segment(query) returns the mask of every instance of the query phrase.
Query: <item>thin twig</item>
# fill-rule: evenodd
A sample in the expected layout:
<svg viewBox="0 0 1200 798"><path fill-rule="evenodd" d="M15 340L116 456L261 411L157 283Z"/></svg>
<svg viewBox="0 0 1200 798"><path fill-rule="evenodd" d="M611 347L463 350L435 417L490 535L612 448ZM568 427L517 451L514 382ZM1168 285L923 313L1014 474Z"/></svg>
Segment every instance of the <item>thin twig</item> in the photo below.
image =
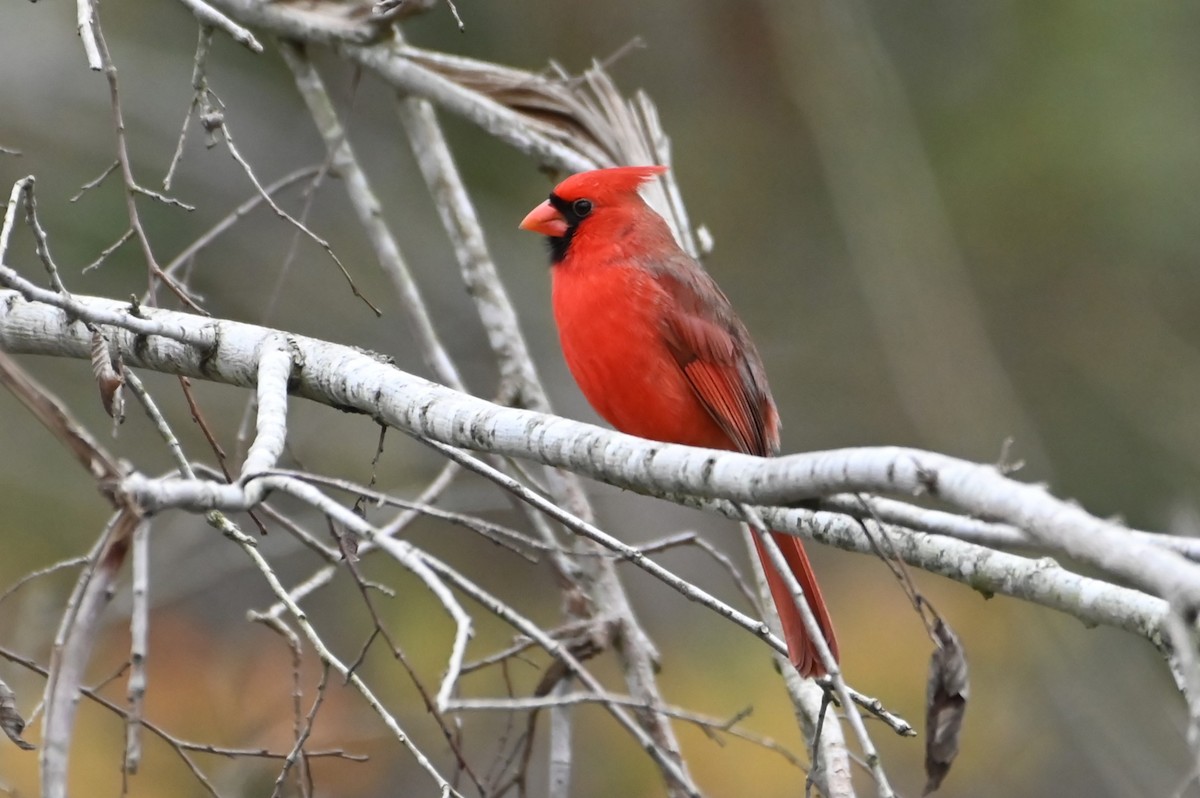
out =
<svg viewBox="0 0 1200 798"><path fill-rule="evenodd" d="M311 708L301 723L299 717L296 739L292 748L285 760L275 781L271 797L275 798L280 795L285 780L289 771L298 761L302 761L303 748L312 732L316 714L324 700L330 669L329 663L322 663L322 671Z"/></svg>
<svg viewBox="0 0 1200 798"><path fill-rule="evenodd" d="M449 446L433 441L421 439L428 445L467 468L483 476L562 524L574 532L620 555L624 559L652 575L674 589L686 598L710 609L766 642L778 651L786 651L784 643L772 634L763 622L750 617L657 564L636 547L628 545L566 511L474 457Z"/></svg>
<svg viewBox="0 0 1200 798"><path fill-rule="evenodd" d="M78 192L70 197L68 202L75 203L81 199L85 193L97 187L103 183L105 179L120 167L120 161L114 160L109 166L94 179L83 184Z"/></svg>
<svg viewBox="0 0 1200 798"><path fill-rule="evenodd" d="M99 49L102 66L109 86L111 107L116 138L117 159L123 179L125 203L130 226L141 246L148 270L150 286L157 279L167 286L186 306L198 313L208 315L178 283L164 273L158 263L140 218L136 202L136 195L143 194L162 201L187 207L140 186L135 179L126 139L126 128L120 98L116 67L99 24L92 28ZM78 0L88 4L94 16L94 0Z"/></svg>
<svg viewBox="0 0 1200 798"><path fill-rule="evenodd" d="M440 576L525 635L534 640L548 653L561 661L586 688L594 692L603 690L600 684L567 648L549 636L537 625L491 594L438 559L426 554L425 561ZM670 758L668 754L649 734L645 729L618 706L607 702L603 707L627 729L653 758L665 775L670 777L673 784L687 795L697 797L701 795L684 768Z"/></svg>
<svg viewBox="0 0 1200 798"><path fill-rule="evenodd" d="M34 237L36 253L41 261L49 276L51 287L60 294L65 294L66 290L62 282L57 268L50 254L47 234L38 219L36 197L34 188L35 179L32 175L17 181L13 187L0 231L0 261L3 261L8 249L10 238L16 217L16 208L19 201L24 204L26 221Z"/></svg>
<svg viewBox="0 0 1200 798"><path fill-rule="evenodd" d="M785 747L770 738L758 735L740 728L739 724L751 713L747 709L725 719L710 716L673 706L651 706L630 697L606 693L595 694L570 691L549 696L525 698L485 699L456 699L448 706L448 711L460 713L486 711L515 712L533 712L557 706L578 706L592 704L614 704L644 711L653 711L691 724L710 734L719 732L744 740L777 753L794 766L805 770L803 761Z"/></svg>
<svg viewBox="0 0 1200 798"><path fill-rule="evenodd" d="M793 595L808 634L809 641L816 649L819 658L825 668L846 713L846 718L858 741L870 770L875 780L879 798L893 798L895 794L882 767L882 762L863 723L857 707L846 688L838 663L832 654L800 584L789 567L777 543L773 540L761 518L747 506L744 510L747 520L752 526L777 573L784 578L789 590Z"/></svg>
<svg viewBox="0 0 1200 798"><path fill-rule="evenodd" d="M235 748L184 740L170 734L160 726L148 720L143 720L143 726L173 749L208 793L216 798L222 798L209 780L186 752L202 753L226 758L249 757L268 759L285 759L288 752L277 752L261 748ZM49 677L49 670L33 660L0 646L1 657L43 677ZM97 693L94 688L83 687L80 692L85 697L124 720L128 717L127 711ZM369 758L364 755L349 754L340 748L307 752L308 758L335 758L364 763Z"/></svg>
<svg viewBox="0 0 1200 798"><path fill-rule="evenodd" d="M353 294L365 304L378 318L382 313L359 288L351 275L328 241L317 234L310 228L280 207L259 181L248 161L244 158L235 143L227 120L223 120L220 130L229 153L241 168L253 186L275 214L320 247L335 264L345 279Z"/></svg>
<svg viewBox="0 0 1200 798"><path fill-rule="evenodd" d="M147 659L149 643L149 584L150 580L149 539L149 524L141 524L135 529L132 539L132 592L130 660L130 671L127 686L129 709L126 724L124 770L127 775L137 773L142 758L141 735L145 695L147 687Z"/></svg>
<svg viewBox="0 0 1200 798"><path fill-rule="evenodd" d="M400 744L435 782L444 796L463 797L438 771L430 759L419 749L399 723L357 673L352 672L332 653L308 619L307 614L294 603L269 564L258 549L253 539L247 536L220 513L210 513L209 522L237 543L251 560L277 598L286 604L292 616L320 658L356 688L389 729Z"/></svg>
<svg viewBox="0 0 1200 798"><path fill-rule="evenodd" d="M211 49L213 37L213 27L201 25L198 30L198 41L193 60L192 85L193 93L178 136L175 149L162 182L164 191L170 190L176 169L182 161L187 134L193 113L202 105L207 104L208 100L206 71L208 55ZM202 114L202 124L206 123Z"/></svg>
<svg viewBox="0 0 1200 798"><path fill-rule="evenodd" d="M86 563L89 559L87 555L81 555L60 561L45 567L26 574L15 582L0 595L0 605L27 584L37 579L64 569L75 567Z"/></svg>
<svg viewBox="0 0 1200 798"><path fill-rule="evenodd" d="M128 228L117 240L103 249L101 251L94 260L81 269L81 273L85 274L98 268L104 264L106 260L126 243L135 237L135 232L133 228ZM148 292L146 296L150 296Z"/></svg>
<svg viewBox="0 0 1200 798"><path fill-rule="evenodd" d="M229 35L233 40L246 47L255 53L260 53L264 50L262 44L255 38L251 32L202 0L180 0L193 14L202 27L208 27L220 29Z"/></svg>
<svg viewBox="0 0 1200 798"><path fill-rule="evenodd" d="M452 658L443 686L436 699L427 689L404 651L393 639L375 606L367 582L363 577L354 557L346 556L345 564L353 577L374 624L372 635L363 648L359 661L363 658L371 642L377 637L382 637L390 647L393 658L400 663L424 703L426 711L430 713L454 756L456 767L467 775L481 794L486 794L486 790L471 767L464 751L446 720L443 708L449 702L451 693L456 692L456 685L462 669L461 659ZM352 673L356 668L357 663L351 666Z"/></svg>

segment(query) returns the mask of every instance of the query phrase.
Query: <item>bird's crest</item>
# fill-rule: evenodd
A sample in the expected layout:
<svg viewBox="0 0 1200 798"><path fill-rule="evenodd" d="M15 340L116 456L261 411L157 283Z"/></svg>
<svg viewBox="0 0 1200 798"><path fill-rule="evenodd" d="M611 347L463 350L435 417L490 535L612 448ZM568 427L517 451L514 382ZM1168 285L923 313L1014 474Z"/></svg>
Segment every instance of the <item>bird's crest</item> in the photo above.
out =
<svg viewBox="0 0 1200 798"><path fill-rule="evenodd" d="M579 173L565 179L554 189L554 194L567 201L584 198L599 202L634 193L644 183L667 171L667 167L658 165L607 168Z"/></svg>

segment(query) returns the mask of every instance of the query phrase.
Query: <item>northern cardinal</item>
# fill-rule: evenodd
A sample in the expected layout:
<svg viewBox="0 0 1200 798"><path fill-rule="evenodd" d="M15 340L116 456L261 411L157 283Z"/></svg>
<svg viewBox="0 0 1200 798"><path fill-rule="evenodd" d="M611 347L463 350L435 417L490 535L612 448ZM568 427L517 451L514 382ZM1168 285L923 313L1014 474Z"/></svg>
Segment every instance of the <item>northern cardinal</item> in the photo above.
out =
<svg viewBox="0 0 1200 798"><path fill-rule="evenodd" d="M666 223L638 194L639 186L666 170L660 166L610 168L581 173L565 179L520 223L520 228L547 236L551 255L553 310L566 363L586 398L598 413L620 431L653 440L769 456L779 452L779 420L760 357L746 329L711 276L678 246ZM815 650L785 579L775 570L756 535L755 542L781 622L791 661L803 677L825 675L826 669ZM831 619L799 537L771 532L798 581L836 661L838 650Z"/></svg>

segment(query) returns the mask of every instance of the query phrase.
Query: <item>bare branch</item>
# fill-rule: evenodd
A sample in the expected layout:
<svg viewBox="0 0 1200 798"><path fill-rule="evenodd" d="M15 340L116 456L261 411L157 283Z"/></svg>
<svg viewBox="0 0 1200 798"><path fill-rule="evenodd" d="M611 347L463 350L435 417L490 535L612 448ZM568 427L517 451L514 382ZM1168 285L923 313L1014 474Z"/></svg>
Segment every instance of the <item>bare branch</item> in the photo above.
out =
<svg viewBox="0 0 1200 798"><path fill-rule="evenodd" d="M144 720L142 726L166 743L180 758L200 783L206 793L216 798L222 798L189 754L189 752L202 753L229 758L234 757L252 757L283 760L288 754L261 748L235 748L189 741L178 738L151 721ZM49 671L32 660L0 646L0 656L44 677L49 676ZM128 718L127 712L109 700L97 694L95 689L83 687L80 694L124 720ZM366 756L349 754L340 749L310 751L306 755L311 758L336 758L359 762L366 761Z"/></svg>
<svg viewBox="0 0 1200 798"><path fill-rule="evenodd" d="M308 619L307 614L294 603L269 564L259 551L254 541L219 513L212 513L209 520L239 545L262 575L276 597L286 605L298 625L323 662L331 667L357 690L381 719L395 738L433 780L444 795L462 796L439 772L427 756L419 749L399 723L358 674L352 671L331 652Z"/></svg>
<svg viewBox="0 0 1200 798"><path fill-rule="evenodd" d="M193 14L201 25L216 28L225 32L234 40L256 53L262 53L263 47L250 31L235 22L231 19L202 0L180 0Z"/></svg>
<svg viewBox="0 0 1200 798"><path fill-rule="evenodd" d="M398 244L385 223L383 210L350 143L316 69L297 46L284 42L279 48L291 70L297 86L326 145L330 165L341 177L350 203L366 233L382 269L389 278L404 307L406 317L411 325L425 361L444 384L458 388L463 386L462 380L439 338L427 311L419 288L402 255Z"/></svg>
<svg viewBox="0 0 1200 798"><path fill-rule="evenodd" d="M536 624L517 613L512 608L435 558L425 554L426 563L439 575L480 603L490 611L507 621L557 659L563 662L571 671L590 691L603 691L601 685L563 645L549 636ZM682 769L640 725L621 708L610 703L604 706L638 741L652 756L661 769L672 779L673 784L690 796L700 795L686 771Z"/></svg>
<svg viewBox="0 0 1200 798"><path fill-rule="evenodd" d="M89 559L85 556L77 556L53 564L26 574L15 582L0 595L0 604L15 594L25 585L35 580L63 569L72 568L85 563Z"/></svg>
<svg viewBox="0 0 1200 798"><path fill-rule="evenodd" d="M96 25L95 12L93 0L76 0L77 12L77 30L83 45L89 68L94 71L100 71L103 67L95 30Z"/></svg>
<svg viewBox="0 0 1200 798"><path fill-rule="evenodd" d="M68 790L66 781L73 728L83 677L99 628L99 616L109 600L115 580L136 529L144 522L134 511L121 510L114 515L98 541L89 566L83 571L55 637L54 650L45 691L45 714L40 762L43 794L52 798L65 798Z"/></svg>
<svg viewBox="0 0 1200 798"><path fill-rule="evenodd" d="M188 206L173 201L162 195L144 188L136 181L129 152L116 68L95 15L94 0L79 0L80 3L87 3L91 9L92 21L97 24L91 29L99 48L100 61L109 86L111 108L116 141L117 157L124 185L125 205L130 227L141 246L150 278L149 282L152 287L155 279L159 280L179 298L184 305L198 312L205 312L179 284L163 272L156 259L148 236L142 224L135 197L140 194L187 209Z"/></svg>
<svg viewBox="0 0 1200 798"><path fill-rule="evenodd" d="M839 664L835 659L796 577L789 567L782 552L762 521L750 508L744 508L748 520L777 573L783 577L790 591L793 595L808 634L810 644L814 646L832 684L835 693L842 703L850 727L853 731L874 778L879 798L892 798L895 794L882 767L882 762L864 725L856 703L852 699L844 682Z"/></svg>
<svg viewBox="0 0 1200 798"><path fill-rule="evenodd" d="M126 722L126 739L124 767L126 773L132 774L138 771L142 756L141 737L144 703L147 686L147 659L149 643L149 524L140 524L132 535L132 605L130 631L130 668L127 686L129 712Z"/></svg>
<svg viewBox="0 0 1200 798"><path fill-rule="evenodd" d="M410 376L361 352L293 335L288 340L306 366L295 378L296 393L339 407L355 407L415 435L569 468L610 483L668 497L718 497L759 504L786 504L808 497L851 491L930 494L971 514L999 519L1018 525L1040 540L1170 598L1195 600L1200 591L1199 567L1176 554L1129 536L1119 525L1090 516L1083 509L1052 497L1043 487L1015 482L991 466L973 464L934 453L891 447L798 454L769 459L653 443L594 427L525 410L502 408ZM123 328L164 330L182 338L222 341L220 357L208 357L155 335L135 346L132 339L118 344L134 364L239 385L254 384L254 370L246 368L271 331L235 322L219 322L159 309L144 309L145 319L125 317L110 300L74 297L72 306L92 322L117 323ZM88 338L30 304L0 292L0 346L9 350L84 356ZM211 505L226 487L214 486L200 494L185 490L190 506ZM165 483L155 482L155 501L168 500ZM130 490L142 483L131 477ZM59 295L46 291L57 305ZM36 337L21 331L38 329Z"/></svg>
<svg viewBox="0 0 1200 798"><path fill-rule="evenodd" d="M657 767L670 798L701 795L676 735L680 722L695 725L717 745L742 731L748 707L723 720L673 706L661 697L658 653L621 583L631 564L763 641L775 656L812 758L804 793L853 797L853 764L874 776L878 795L894 795L862 715L869 713L900 735L914 734L911 724L850 687L831 658L826 680L802 680L786 661L770 609L743 612L721 599L737 592L721 572L713 595L656 562L688 536L675 534L640 547L623 544L596 522L581 476L861 553L882 549L896 572L908 564L949 577L985 595L1004 594L1140 635L1162 653L1188 705L1190 743L1200 755L1200 662L1195 655L1200 592L1200 544L1102 519L1038 486L1016 481L1009 469L907 448L861 448L764 459L644 441L554 416L485 236L479 213L440 124L449 113L510 146L548 174L628 163L671 163L671 143L647 94L623 94L602 63L573 76L554 63L538 73L408 45L397 21L433 7L462 24L452 0L265 2L261 0L180 0L199 25L186 115L160 192L147 189L135 177L137 131L126 111L98 0L76 0L76 24L90 68L103 71L116 161L71 201L117 174L127 230L87 268L109 263L122 244L137 239L145 266L145 299L125 302L69 294L50 251L30 176L13 184L0 228L0 380L86 469L116 513L86 557L47 566L0 592L0 605L38 576L83 564L58 622L48 670L0 647L0 656L49 676L29 723L43 715L42 790L51 798L65 795L69 754L90 742L72 732L81 695L97 701L123 719L126 744L123 776L151 766L146 730L167 742L211 796L219 794L193 754L272 758L274 794L315 795L311 757L348 755L311 749L318 714L332 722L330 674L345 678L440 795L525 794L534 782L533 762L547 762L539 779L564 795L585 778L579 728L594 703ZM280 719L291 731L284 751L225 747L174 739L145 718L151 561L147 513L201 516L239 547L238 561L270 590L267 610L245 616L285 635L291 658L290 707ZM322 80L334 75L395 95L398 116L499 370L500 382L471 397L440 336L449 334L400 253L412 246L370 184L378 166L350 129L352 105L340 109ZM330 244L318 236L330 177L341 179L347 202L398 298L435 383L403 372L373 353L264 327L307 239L318 244L362 295ZM266 141L234 140L215 83L224 49L218 30L258 54L266 41L279 48L325 146L326 161L265 186L248 156ZM294 231L272 294L252 298L259 326L152 308L164 281L183 303L204 314L189 286L196 264L231 257L213 247L219 236L265 205ZM127 385L161 437L175 471L166 474L127 439L119 461L57 400L15 366L17 353L86 358L90 352L107 411L118 419L121 392ZM190 210L169 188L194 133L210 148L223 143L254 193L237 208L203 207L209 218L171 262L160 267L147 201ZM429 530L407 535L418 517L473 530L540 567L517 566L539 585L537 621L418 545ZM316 446L288 449L298 421L293 395L351 414L381 434L366 474L347 479ZM132 559L129 658L98 687L82 685L106 603L116 594L125 558ZM827 167L854 171L852 153L883 128L841 141L831 133L848 101L813 83L812 72L797 76L798 96L817 102L816 142ZM394 465L380 463L388 426L430 446L446 465L423 487L387 486ZM231 458L190 379L243 388L250 398ZM341 573L353 580L363 600L333 621L368 624L344 660L314 593ZM420 694L427 716L411 729L371 680L384 644ZM707 231L694 229L671 173L648 188L648 201L667 219L684 249L699 258L712 246ZM407 602L398 573L443 607L438 634L396 626L381 597ZM160 408L138 376L143 369L179 376L185 401ZM255 539L224 514L243 510L275 520L283 538ZM0 681L0 727L21 746L22 719L11 691ZM171 424L190 413L213 452L186 452ZM507 728L481 742L467 712L509 712ZM728 557L696 540L729 573L750 605L760 604ZM944 769L957 743L952 720L929 760ZM954 316L955 347L979 350L978 330ZM835 206L865 187L862 169L833 194ZM283 190L302 181L302 210L289 214ZM912 136L901 126L900 171L913 164ZM14 244L20 221L32 232L36 259ZM432 670L426 652L409 660L409 643L440 646ZM911 407L913 375L940 368L930 360L900 380ZM120 707L96 694L127 678ZM494 695L459 697L490 678L501 681ZM1012 416L1011 397L1000 389L986 405ZM491 520L512 509L526 515L526 529ZM308 645L320 662L319 684L308 682ZM924 268L945 268L945 248L923 246L935 255ZM848 84L852 93L881 76L863 73ZM913 418L938 431L928 403ZM223 538L205 536L187 545L228 547ZM486 652L470 644L475 627L485 631ZM480 750L496 751L492 768L479 768ZM928 201L927 180L917 175L918 204ZM876 245L851 240L852 260ZM812 39L821 27L779 34Z"/></svg>

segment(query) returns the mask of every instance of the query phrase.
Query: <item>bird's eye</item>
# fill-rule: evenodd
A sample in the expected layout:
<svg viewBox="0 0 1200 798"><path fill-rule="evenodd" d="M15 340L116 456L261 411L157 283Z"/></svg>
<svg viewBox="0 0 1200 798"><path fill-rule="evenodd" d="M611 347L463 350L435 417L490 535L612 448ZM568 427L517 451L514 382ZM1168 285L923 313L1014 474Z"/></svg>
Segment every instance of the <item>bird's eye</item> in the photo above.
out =
<svg viewBox="0 0 1200 798"><path fill-rule="evenodd" d="M580 218L586 217L593 210L593 205L591 201L587 199L580 199L572 202L572 209L575 215Z"/></svg>

